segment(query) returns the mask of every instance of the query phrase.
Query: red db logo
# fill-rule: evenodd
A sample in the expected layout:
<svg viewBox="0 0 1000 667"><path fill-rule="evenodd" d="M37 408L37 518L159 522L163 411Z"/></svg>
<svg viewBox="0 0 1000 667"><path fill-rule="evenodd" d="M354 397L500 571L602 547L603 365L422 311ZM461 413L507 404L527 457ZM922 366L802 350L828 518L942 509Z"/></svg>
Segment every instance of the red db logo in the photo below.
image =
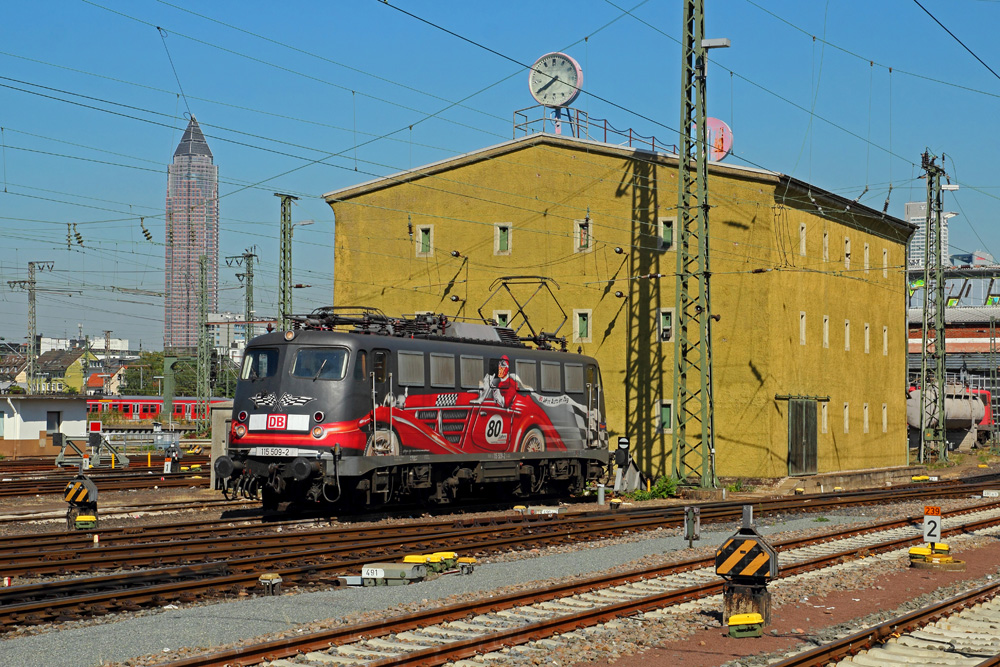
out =
<svg viewBox="0 0 1000 667"><path fill-rule="evenodd" d="M287 427L287 415L281 414L267 414L266 429L271 430L285 430Z"/></svg>

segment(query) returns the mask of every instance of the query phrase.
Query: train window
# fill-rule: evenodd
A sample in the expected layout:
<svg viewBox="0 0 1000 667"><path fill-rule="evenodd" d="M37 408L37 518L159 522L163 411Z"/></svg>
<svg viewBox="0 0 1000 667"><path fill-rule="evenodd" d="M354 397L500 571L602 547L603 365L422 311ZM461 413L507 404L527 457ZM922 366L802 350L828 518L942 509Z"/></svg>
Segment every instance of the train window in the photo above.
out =
<svg viewBox="0 0 1000 667"><path fill-rule="evenodd" d="M430 376L431 386L436 387L441 387L454 388L456 381L456 374L455 357L452 355L437 353L430 353Z"/></svg>
<svg viewBox="0 0 1000 667"><path fill-rule="evenodd" d="M368 376L368 367L367 350L360 350L356 352L356 360L354 370L354 379L362 381L366 380Z"/></svg>
<svg viewBox="0 0 1000 667"><path fill-rule="evenodd" d="M388 372L387 368L388 364L388 354L384 351L375 351L373 360L374 370L374 378L377 383L381 383L385 382L388 376Z"/></svg>
<svg viewBox="0 0 1000 667"><path fill-rule="evenodd" d="M293 377L315 380L341 380L345 377L348 358L348 351L343 348L301 348L297 351L291 373Z"/></svg>
<svg viewBox="0 0 1000 667"><path fill-rule="evenodd" d="M278 357L278 351L275 349L263 349L260 348L247 351L244 359L244 363L241 375L241 379L254 379L274 376L277 371Z"/></svg>
<svg viewBox="0 0 1000 667"><path fill-rule="evenodd" d="M523 389L534 389L537 385L537 381L536 362L532 361L518 360L515 363L515 370L519 387Z"/></svg>
<svg viewBox="0 0 1000 667"><path fill-rule="evenodd" d="M542 391L553 392L558 392L561 390L560 369L560 364L557 362L547 362L543 361L541 364L541 387Z"/></svg>
<svg viewBox="0 0 1000 667"><path fill-rule="evenodd" d="M584 390L584 370L582 364L566 364L564 367L566 393L582 393Z"/></svg>
<svg viewBox="0 0 1000 667"><path fill-rule="evenodd" d="M484 376L483 357L461 355L461 386L464 388L477 389L482 381Z"/></svg>
<svg viewBox="0 0 1000 667"><path fill-rule="evenodd" d="M398 381L400 385L420 386L424 384L424 356L422 352L414 352L400 351L398 354L398 369L399 377Z"/></svg>

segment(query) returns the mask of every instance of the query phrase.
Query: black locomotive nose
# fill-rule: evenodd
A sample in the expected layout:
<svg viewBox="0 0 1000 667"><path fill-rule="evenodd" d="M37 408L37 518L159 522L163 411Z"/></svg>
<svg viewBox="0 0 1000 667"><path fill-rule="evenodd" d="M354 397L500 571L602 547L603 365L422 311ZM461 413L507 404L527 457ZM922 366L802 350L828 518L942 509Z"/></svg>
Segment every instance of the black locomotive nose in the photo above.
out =
<svg viewBox="0 0 1000 667"><path fill-rule="evenodd" d="M231 457L223 455L216 460L214 465L216 474L218 477L223 479L231 477L236 470L242 466L233 461Z"/></svg>
<svg viewBox="0 0 1000 667"><path fill-rule="evenodd" d="M303 457L297 457L289 464L289 468L294 479L300 482L308 480L314 473L318 471L318 464L314 461L310 461Z"/></svg>

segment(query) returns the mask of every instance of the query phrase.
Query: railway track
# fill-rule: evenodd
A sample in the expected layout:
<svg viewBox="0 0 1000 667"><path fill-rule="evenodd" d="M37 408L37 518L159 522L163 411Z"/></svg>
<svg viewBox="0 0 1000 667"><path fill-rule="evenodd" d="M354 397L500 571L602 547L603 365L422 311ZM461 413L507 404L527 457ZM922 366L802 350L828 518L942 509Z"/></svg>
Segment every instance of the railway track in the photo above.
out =
<svg viewBox="0 0 1000 667"><path fill-rule="evenodd" d="M316 519L272 519L266 523L255 524L228 518L214 521L194 520L154 526L51 533L43 535L10 536L0 543L0 568L7 576L36 578L42 576L188 564L230 559L235 552L278 557L308 549L315 558L354 561L356 556L391 556L416 550L499 548L532 545L532 541L597 539L627 532L639 532L681 526L684 508L659 506L618 513L604 511L531 517L514 514L476 518L448 518L398 526L308 528L316 523ZM757 513L772 514L790 512L828 510L865 503L908 500L926 488L854 493L835 497L804 497L773 499L756 503ZM701 506L701 518L706 524L739 520L743 502L710 503ZM93 532L100 533L100 549L93 548ZM968 487L960 485L953 488L964 494Z"/></svg>
<svg viewBox="0 0 1000 667"><path fill-rule="evenodd" d="M197 656L171 662L176 667L213 667L260 664L289 665L284 659L296 655L295 665L351 664L377 666L400 665L440 665L478 656L487 664L501 664L505 656L491 652L508 650L529 661L557 644L577 641L598 625L626 616L638 621L668 614L689 614L695 608L719 607L722 581L715 573L713 557L590 579L447 606L391 618ZM899 558L907 546L921 541L923 535L915 525L899 525L903 522L888 522L877 532L851 530L830 534L827 539L805 538L775 544L781 566L780 578L771 586L779 586L795 577L807 577L826 567L848 577L852 568L873 566L871 557L859 562L858 552L884 559ZM1000 508L968 514L961 525L946 533L950 536L963 533L1000 534ZM826 662L796 662L789 665L822 665Z"/></svg>
<svg viewBox="0 0 1000 667"><path fill-rule="evenodd" d="M823 667L827 665L861 665L869 667L897 664L930 665L965 665L981 667L994 667L1000 664L1000 600L996 597L1000 591L1000 583L990 583L865 629L838 640L772 664L776 667Z"/></svg>
<svg viewBox="0 0 1000 667"><path fill-rule="evenodd" d="M144 472L139 471L121 472L105 472L89 475L98 487L99 492L141 489L160 487L172 488L181 487L190 487L207 488L209 484L209 472L206 468L201 471L189 471L165 474L160 470L148 469ZM23 478L4 478L0 483L0 498L5 498L56 494L61 495L70 479L77 473L76 472Z"/></svg>
<svg viewBox="0 0 1000 667"><path fill-rule="evenodd" d="M659 507L627 513L601 512L564 516L485 518L483 524L474 520L423 522L405 527L343 529L262 534L254 527L226 525L227 536L198 538L224 529L217 524L193 527L188 524L156 528L147 535L133 529L121 529L103 538L100 548L94 548L87 533L68 533L49 537L47 544L37 537L13 538L0 548L0 569L25 576L58 575L127 567L142 567L150 569L0 589L0 626L7 628L21 624L34 624L162 604L169 600L191 601L197 597L225 595L256 587L261 572L277 572L288 585L328 584L342 574L354 573L363 565L376 560L397 558L409 553L445 550L476 554L573 542L680 525L682 507ZM703 507L702 516L705 521L737 521L743 509L737 502ZM802 505L799 501L775 500L759 504L758 513L781 513ZM805 499L807 508L826 509L839 506L843 499ZM896 498L882 492L869 495L869 500ZM1000 517L1000 502L991 505ZM60 539L73 542L68 548Z"/></svg>

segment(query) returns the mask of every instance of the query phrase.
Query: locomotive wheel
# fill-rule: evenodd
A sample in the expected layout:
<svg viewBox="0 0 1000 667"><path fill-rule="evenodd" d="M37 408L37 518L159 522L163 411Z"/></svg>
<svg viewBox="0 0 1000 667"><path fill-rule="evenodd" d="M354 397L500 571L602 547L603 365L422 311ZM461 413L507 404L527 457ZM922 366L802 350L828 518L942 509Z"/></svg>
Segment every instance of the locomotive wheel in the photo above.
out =
<svg viewBox="0 0 1000 667"><path fill-rule="evenodd" d="M541 430L537 427L531 427L525 434L521 440L518 451L525 452L542 452L546 451L546 445L544 436Z"/></svg>
<svg viewBox="0 0 1000 667"><path fill-rule="evenodd" d="M364 451L364 456L395 456L400 454L400 449L398 437L394 431L390 430L376 430L369 438Z"/></svg>

